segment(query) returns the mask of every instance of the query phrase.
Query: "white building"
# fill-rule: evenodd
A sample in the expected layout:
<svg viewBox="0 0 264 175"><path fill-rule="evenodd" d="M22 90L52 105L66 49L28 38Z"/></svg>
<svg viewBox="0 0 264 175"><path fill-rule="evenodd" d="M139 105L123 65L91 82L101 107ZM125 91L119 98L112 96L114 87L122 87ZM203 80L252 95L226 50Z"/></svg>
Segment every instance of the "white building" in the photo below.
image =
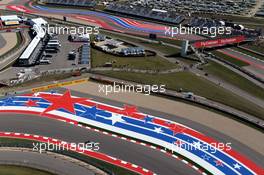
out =
<svg viewBox="0 0 264 175"><path fill-rule="evenodd" d="M6 16L0 16L0 18L4 25L8 26L9 25L18 25L21 20L17 15L8 15Z"/></svg>
<svg viewBox="0 0 264 175"><path fill-rule="evenodd" d="M36 55L32 56L37 47L42 43L40 43L43 37L44 38L46 36L46 32L43 28L43 26L49 24L42 18L35 18L37 19L32 19L29 21L32 26L32 28L35 32L36 35L25 50L24 51L20 57L19 60L21 64L28 65L33 64L35 60L34 56Z"/></svg>

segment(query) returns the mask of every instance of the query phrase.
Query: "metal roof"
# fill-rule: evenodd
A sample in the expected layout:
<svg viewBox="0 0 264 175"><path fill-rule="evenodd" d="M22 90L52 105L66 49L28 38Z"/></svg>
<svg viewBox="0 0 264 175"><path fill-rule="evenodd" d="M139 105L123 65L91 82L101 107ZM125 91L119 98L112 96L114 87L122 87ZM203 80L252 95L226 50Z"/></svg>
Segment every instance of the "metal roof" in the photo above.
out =
<svg viewBox="0 0 264 175"><path fill-rule="evenodd" d="M34 50L37 46L39 43L41 39L39 36L36 36L31 42L23 53L20 57L20 59L28 59L30 57Z"/></svg>
<svg viewBox="0 0 264 175"><path fill-rule="evenodd" d="M20 21L20 20L17 15L9 15L5 16L0 16L1 20L5 22L6 21Z"/></svg>
<svg viewBox="0 0 264 175"><path fill-rule="evenodd" d="M37 23L33 25L33 29L36 33L36 36L34 38L23 53L22 54L20 57L20 59L29 59L32 54L42 38L44 38L46 34L46 32L41 26L41 25L43 21L42 20L38 20L36 21ZM36 18L39 19L43 19L41 18ZM45 19L44 21L46 22Z"/></svg>

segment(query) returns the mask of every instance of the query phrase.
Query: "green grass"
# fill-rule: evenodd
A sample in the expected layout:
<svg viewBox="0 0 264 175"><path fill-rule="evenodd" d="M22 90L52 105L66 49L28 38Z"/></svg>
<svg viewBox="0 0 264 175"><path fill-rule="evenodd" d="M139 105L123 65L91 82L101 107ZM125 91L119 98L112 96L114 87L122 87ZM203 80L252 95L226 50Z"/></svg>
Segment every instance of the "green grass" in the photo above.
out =
<svg viewBox="0 0 264 175"><path fill-rule="evenodd" d="M249 64L242 61L236 59L227 55L226 55L223 53L215 51L212 52L212 53L217 56L227 61L236 65L240 67L249 66Z"/></svg>
<svg viewBox="0 0 264 175"><path fill-rule="evenodd" d="M204 70L209 73L209 77L211 74L229 83L234 85L243 90L253 95L262 99L264 99L264 89L256 85L245 78L234 72L217 63L213 62L208 62L210 63L205 66L204 65Z"/></svg>
<svg viewBox="0 0 264 175"><path fill-rule="evenodd" d="M43 171L31 168L19 166L12 166L4 165L0 165L0 174L3 175L55 175L44 171Z"/></svg>
<svg viewBox="0 0 264 175"><path fill-rule="evenodd" d="M152 84L165 84L167 89L178 90L182 88L185 91L189 91L193 92L197 95L199 95L218 102L225 104L243 111L253 115L257 117L264 118L263 113L264 115L264 109L258 107L254 104L249 101L226 90L206 80L191 73L187 72L182 72L174 73L163 75L155 75L135 73L119 72L115 72L110 71L106 72L97 72L111 77L118 78L125 80L139 82L137 83Z"/></svg>
<svg viewBox="0 0 264 175"><path fill-rule="evenodd" d="M137 69L157 70L163 70L176 68L179 67L175 64L173 64L162 58L158 56L142 57L119 57L109 54L103 52L95 49L91 49L92 61L92 67L101 66L105 64L106 62L110 62L114 61L117 62L112 65L115 67L121 67L127 65L129 65L126 67Z"/></svg>

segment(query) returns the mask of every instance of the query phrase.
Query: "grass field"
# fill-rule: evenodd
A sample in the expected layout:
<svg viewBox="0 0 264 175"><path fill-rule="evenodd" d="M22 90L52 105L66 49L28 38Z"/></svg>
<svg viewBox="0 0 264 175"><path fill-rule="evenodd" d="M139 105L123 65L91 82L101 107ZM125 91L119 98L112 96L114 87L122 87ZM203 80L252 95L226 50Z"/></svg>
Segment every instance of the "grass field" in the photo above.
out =
<svg viewBox="0 0 264 175"><path fill-rule="evenodd" d="M227 61L236 65L240 67L248 66L249 64L242 61L236 59L232 57L226 55L220 52L214 51L212 53L217 56L221 58L226 60Z"/></svg>
<svg viewBox="0 0 264 175"><path fill-rule="evenodd" d="M178 66L179 65L173 64L162 58L158 56L144 57L119 57L99 51L95 49L91 49L92 61L92 67L103 66L106 62L110 62L114 61L116 62L112 65L115 67L122 67L124 66L130 68L138 69L157 70L163 70L177 68Z"/></svg>
<svg viewBox="0 0 264 175"><path fill-rule="evenodd" d="M218 102L228 105L258 117L264 118L263 113L264 115L264 109L258 107L254 104L249 101L226 90L204 79L193 74L188 72L184 72L174 73L163 75L154 75L135 73L119 72L115 72L110 71L106 72L97 72L111 77L118 78L125 80L139 82L137 83L152 84L165 84L168 89L177 90L182 89L185 91L189 91L193 92L197 95L199 95Z"/></svg>
<svg viewBox="0 0 264 175"><path fill-rule="evenodd" d="M205 66L204 65L204 70L209 73L209 77L211 74L229 83L234 85L243 90L253 95L262 99L264 99L264 90L260 87L251 82L245 78L232 71L217 63L213 62L208 62L210 63Z"/></svg>
<svg viewBox="0 0 264 175"><path fill-rule="evenodd" d="M55 175L50 173L43 171L39 170L25 167L18 166L14 166L0 165L0 174L3 175Z"/></svg>

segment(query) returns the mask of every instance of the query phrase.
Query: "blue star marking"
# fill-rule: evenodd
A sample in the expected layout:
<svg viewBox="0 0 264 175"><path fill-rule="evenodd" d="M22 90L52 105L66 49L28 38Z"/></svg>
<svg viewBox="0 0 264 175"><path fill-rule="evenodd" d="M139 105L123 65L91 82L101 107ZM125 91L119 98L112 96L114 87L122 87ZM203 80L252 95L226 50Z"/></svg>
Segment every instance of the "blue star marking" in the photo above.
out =
<svg viewBox="0 0 264 175"><path fill-rule="evenodd" d="M12 97L8 97L10 98L4 99L2 103L3 103L2 106L7 106L14 105L14 101Z"/></svg>
<svg viewBox="0 0 264 175"><path fill-rule="evenodd" d="M81 107L86 111L82 113L81 116L84 117L91 117L95 119L96 119L96 114L101 113L99 112L103 112L103 110L98 110L96 106L94 106L90 108L85 107Z"/></svg>
<svg viewBox="0 0 264 175"><path fill-rule="evenodd" d="M154 117L153 119L153 117L149 117L148 114L146 117L145 115L144 121L145 123L152 122L153 122Z"/></svg>

